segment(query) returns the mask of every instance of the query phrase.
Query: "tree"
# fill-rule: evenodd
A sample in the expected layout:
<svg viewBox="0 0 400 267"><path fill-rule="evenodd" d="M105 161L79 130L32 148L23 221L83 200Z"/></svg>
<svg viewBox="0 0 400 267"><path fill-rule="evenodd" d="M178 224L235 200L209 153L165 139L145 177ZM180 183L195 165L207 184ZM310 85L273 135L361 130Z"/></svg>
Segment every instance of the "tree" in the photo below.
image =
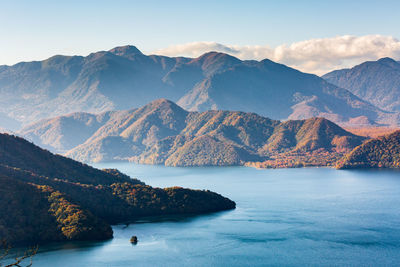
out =
<svg viewBox="0 0 400 267"><path fill-rule="evenodd" d="M28 249L24 252L23 256L15 256L14 260L10 263L7 263L4 267L13 267L11 266L20 267L24 266L28 267L32 266L33 262L32 260L34 256L37 252L38 250L38 246L36 246ZM2 240L4 241L1 241L0 245L2 252L0 256L0 267L3 267L3 265L2 261L4 261L9 254L11 247L7 242L8 241ZM29 263L26 265L21 265L27 260L29 259Z"/></svg>

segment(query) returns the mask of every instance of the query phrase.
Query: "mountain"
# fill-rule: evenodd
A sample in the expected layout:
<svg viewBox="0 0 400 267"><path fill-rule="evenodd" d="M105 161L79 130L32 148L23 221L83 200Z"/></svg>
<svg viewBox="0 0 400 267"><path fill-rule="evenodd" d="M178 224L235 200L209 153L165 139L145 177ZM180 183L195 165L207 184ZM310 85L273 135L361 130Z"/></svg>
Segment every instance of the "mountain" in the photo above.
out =
<svg viewBox="0 0 400 267"><path fill-rule="evenodd" d="M46 186L32 185L31 183L23 182L3 174L0 174L0 201L1 205L0 210L0 237L4 240L12 244L22 244L27 243L34 244L54 241L71 240L100 240L112 238L113 233L109 224L95 216L92 213L78 205L71 203L65 195Z"/></svg>
<svg viewBox="0 0 400 267"><path fill-rule="evenodd" d="M78 112L101 113L112 110L123 110L140 107L158 98L167 98L178 103L183 107L191 111L224 110L239 110L247 112L253 112L276 119L304 119L312 117L324 117L342 124L395 124L400 121L398 113L385 112L351 94L349 91L337 87L314 75L304 73L266 59L261 61L247 60L243 61L224 53L210 52L196 58L170 57L154 55L145 55L133 46L124 46L105 51L93 53L85 57L79 56L55 56L43 61L22 62L12 66L0 66L0 112L26 126L41 119ZM0 125L5 129L8 125Z"/></svg>
<svg viewBox="0 0 400 267"><path fill-rule="evenodd" d="M343 159L339 161L337 167L341 169L362 168L400 168L400 131L393 132L394 133L369 140L363 144L357 147L343 158Z"/></svg>
<svg viewBox="0 0 400 267"><path fill-rule="evenodd" d="M156 98L168 96L178 98L180 94L177 88L173 88L161 80L179 61L189 61L189 59L179 58L170 58L159 56L144 56L136 47L129 46L115 48L109 51L104 51L93 53L86 57L76 56L55 56L43 61L17 63L13 66L3 66L0 70L0 79L1 111L24 123L35 121L39 119L78 111L99 112L110 110L115 108L124 109L150 101Z"/></svg>
<svg viewBox="0 0 400 267"><path fill-rule="evenodd" d="M0 66L0 79L1 111L26 124L44 118L56 116L78 111L85 112L102 112L114 109L124 109L143 105L157 98L166 97L177 101L189 89L193 87L197 82L213 74L241 61L227 55L217 55L194 59L178 57L174 58L153 55L147 56L143 54L134 46L124 46L105 51L93 53L86 57L76 56L55 56L43 61L29 62L22 62L12 66Z"/></svg>
<svg viewBox="0 0 400 267"><path fill-rule="evenodd" d="M314 75L304 73L269 60L253 61L231 67L223 72L217 73L199 83L177 102L183 108L193 111L204 111L209 109L238 110L249 112L255 112L261 115L277 119L304 119L314 117L323 117L342 124L361 124L388 123L397 123L400 115L382 111L355 96L348 91L335 86Z"/></svg>
<svg viewBox="0 0 400 267"><path fill-rule="evenodd" d="M0 238L12 244L23 243L35 244L53 241L74 240L101 240L111 238L113 234L110 224L127 222L142 216L147 216L171 214L196 214L231 209L235 207L235 202L209 191L193 190L177 187L161 189L148 186L136 179L132 179L116 170L99 170L71 159L50 153L19 137L6 134L0 134Z"/></svg>
<svg viewBox="0 0 400 267"><path fill-rule="evenodd" d="M365 138L351 134L332 122L322 118L313 118L305 120L292 120L283 122L267 118L256 114L236 111L222 111L188 112L171 101L164 99L158 99L140 108L126 111L113 111L108 118L97 125L97 130L93 129L91 124L80 124L82 133L95 132L78 146L75 142L70 142L73 131L65 131L80 122L81 114L72 114L42 121L31 125L18 132L32 140L37 140L40 144L47 144L54 150L64 151L75 145L65 155L81 161L92 162L104 161L125 160L148 164L163 164L171 166L242 165L248 162L264 161L274 156L289 152L296 153L322 152L337 153L343 153L360 144ZM104 115L85 114L84 118L104 118ZM54 136L58 136L57 142L53 142ZM72 126L62 123L68 121ZM73 117L77 122L70 121Z"/></svg>
<svg viewBox="0 0 400 267"><path fill-rule="evenodd" d="M102 126L111 119L115 112L106 112L96 115L91 114L89 113L79 112L51 119L46 119L39 121L36 123L23 128L23 136L44 148L45 148L59 152L64 152L82 143L92 135Z"/></svg>
<svg viewBox="0 0 400 267"><path fill-rule="evenodd" d="M321 77L327 81L340 87L347 89L357 96L369 102L382 109L392 111L400 112L400 63L390 58L383 58L376 61L371 61L365 62L350 69L345 69L333 71Z"/></svg>

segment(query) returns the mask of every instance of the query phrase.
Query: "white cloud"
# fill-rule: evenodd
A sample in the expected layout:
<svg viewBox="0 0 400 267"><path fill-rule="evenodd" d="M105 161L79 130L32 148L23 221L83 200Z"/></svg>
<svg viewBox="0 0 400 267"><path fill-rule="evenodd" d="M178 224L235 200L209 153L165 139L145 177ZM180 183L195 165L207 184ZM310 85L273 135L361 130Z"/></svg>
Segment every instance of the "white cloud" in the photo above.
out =
<svg viewBox="0 0 400 267"><path fill-rule="evenodd" d="M391 36L373 35L368 35L359 37L346 35L330 38L314 39L293 43L289 45L283 44L273 48L268 46L255 45L249 46L225 45L214 42L196 42L177 45L155 51L152 53L173 56L187 56L196 57L206 52L213 51L217 51L230 54L242 59L255 59L259 60L267 58L277 62L285 64L305 72L314 73L320 75L332 70L351 67L364 61L371 60L376 60L383 57L391 57L398 60L400 57L400 41Z"/></svg>

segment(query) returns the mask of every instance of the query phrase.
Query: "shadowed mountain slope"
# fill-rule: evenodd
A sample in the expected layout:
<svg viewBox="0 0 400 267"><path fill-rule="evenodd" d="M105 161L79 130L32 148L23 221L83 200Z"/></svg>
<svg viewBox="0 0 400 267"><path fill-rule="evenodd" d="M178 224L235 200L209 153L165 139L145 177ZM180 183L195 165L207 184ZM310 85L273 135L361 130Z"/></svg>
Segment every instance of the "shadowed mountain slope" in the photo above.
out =
<svg viewBox="0 0 400 267"><path fill-rule="evenodd" d="M360 99L344 89L339 88L314 75L303 73L283 65L275 63L269 60L264 60L259 62L246 62L209 77L198 84L177 102L183 108L194 111L204 111L209 109L238 110L249 112L255 112L261 115L277 119L304 119L312 117L323 117L342 124L375 123L396 123L398 119L398 114L385 112Z"/></svg>
<svg viewBox="0 0 400 267"><path fill-rule="evenodd" d="M101 240L111 238L113 234L110 224L126 222L144 216L175 214L196 214L231 209L235 207L235 202L209 191L193 190L177 187L161 189L148 186L136 179L132 179L116 170L99 170L71 159L56 155L44 150L21 138L6 134L0 134L0 238L12 244L25 243L35 244L53 241L74 240Z"/></svg>
<svg viewBox="0 0 400 267"><path fill-rule="evenodd" d="M337 70L324 75L323 78L329 82L352 92L352 93L382 109L392 111L400 111L400 63L390 58L383 58L376 61L371 61L365 62L350 69Z"/></svg>

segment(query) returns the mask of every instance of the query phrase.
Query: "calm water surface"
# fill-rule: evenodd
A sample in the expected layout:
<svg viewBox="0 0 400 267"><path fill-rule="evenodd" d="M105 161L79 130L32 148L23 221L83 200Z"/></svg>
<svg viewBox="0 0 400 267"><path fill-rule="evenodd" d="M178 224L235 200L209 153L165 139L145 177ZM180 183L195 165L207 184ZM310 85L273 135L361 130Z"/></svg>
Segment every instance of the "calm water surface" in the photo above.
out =
<svg viewBox="0 0 400 267"><path fill-rule="evenodd" d="M230 198L238 203L236 210L194 217L177 217L144 219L134 224L114 226L114 239L104 242L56 244L42 247L40 253L34 257L34 266L245 266L269 265L276 266L400 266L400 172L392 171L342 171L326 168L261 170L241 167L179 168L137 165L130 163L109 163L95 165L100 168L117 168L133 177L137 177L151 186L164 187L175 185L200 189L210 189ZM138 236L139 242L136 246L130 245L129 240L132 235Z"/></svg>

